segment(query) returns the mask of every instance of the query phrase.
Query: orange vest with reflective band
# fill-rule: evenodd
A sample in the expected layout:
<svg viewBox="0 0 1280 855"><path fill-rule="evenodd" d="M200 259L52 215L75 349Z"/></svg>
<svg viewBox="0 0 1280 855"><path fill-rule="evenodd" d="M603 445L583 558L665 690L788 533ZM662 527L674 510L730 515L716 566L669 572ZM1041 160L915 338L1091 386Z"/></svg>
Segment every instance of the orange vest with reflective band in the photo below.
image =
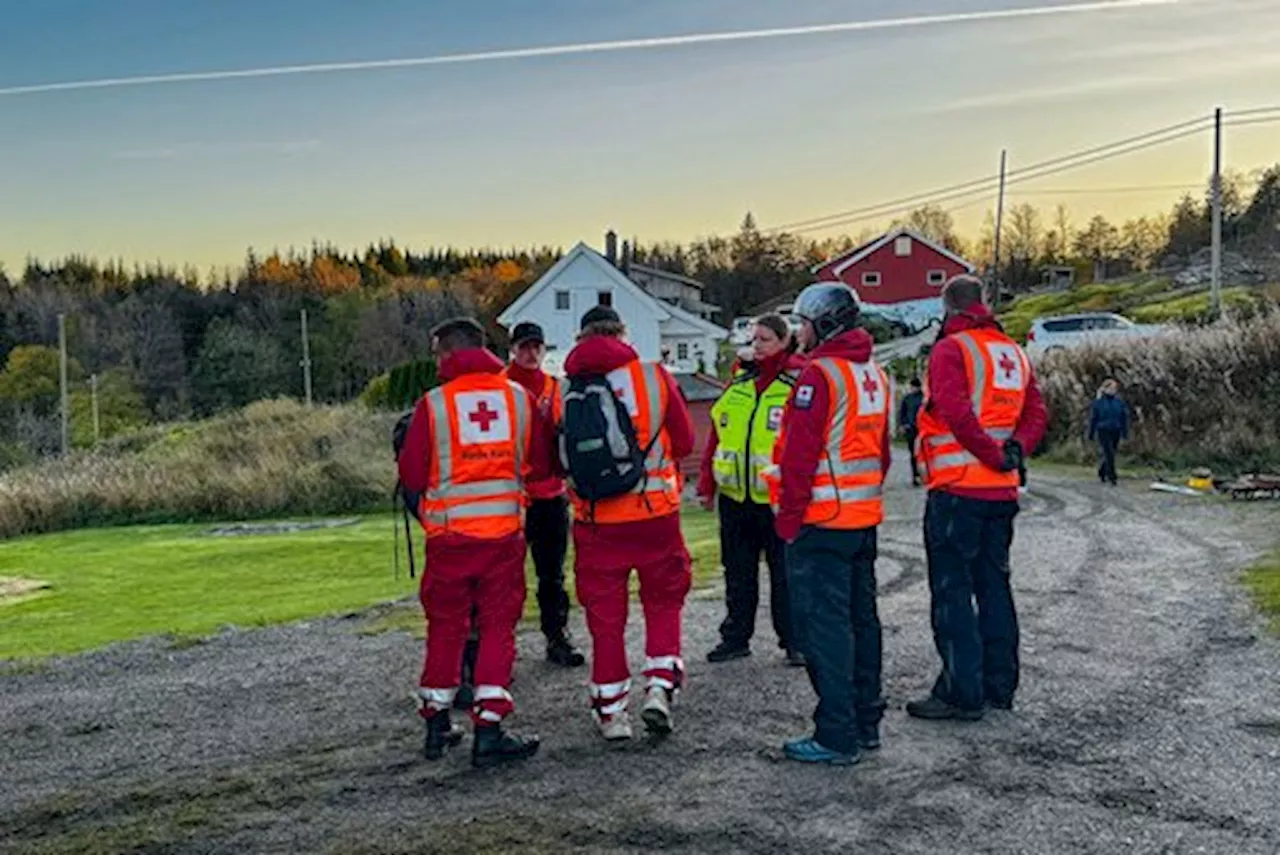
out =
<svg viewBox="0 0 1280 855"><path fill-rule="evenodd" d="M607 374L608 381L631 415L639 448L644 449L654 440L645 462L646 476L641 489L633 493L602 499L596 502L592 516L590 503L580 499L570 491L576 521L603 524L624 523L666 516L679 512L681 484L678 467L670 457L670 439L663 425L668 407L669 390L661 368L656 364L635 360Z"/></svg>
<svg viewBox="0 0 1280 855"><path fill-rule="evenodd" d="M875 362L855 363L847 359L824 357L813 360L811 365L819 369L828 385L830 404L822 454L814 475L811 500L803 519L804 524L821 528L855 530L875 527L883 521L883 484L882 451L889 410L889 386L887 376ZM769 478L775 513L779 508L781 473L775 470ZM787 419L785 415L775 451L775 462L781 461ZM788 405L788 415L794 407L794 398Z"/></svg>
<svg viewBox="0 0 1280 855"><path fill-rule="evenodd" d="M972 409L981 427L998 445L1013 437L1021 417L1031 374L1031 365L1023 350L1008 336L996 329L978 329L961 332L949 337L960 345L964 358ZM927 379L924 385L924 401L918 420L918 434L915 453L925 470L926 487L931 490L949 487L980 489L1019 488L1020 478L1018 471L1003 472L990 468L964 449L947 427L930 409L930 393Z"/></svg>
<svg viewBox="0 0 1280 855"><path fill-rule="evenodd" d="M421 498L419 510L428 539L449 533L488 540L510 536L522 530L523 492L531 434L531 409L528 391L501 374L466 374L428 392L424 398L433 444L427 489Z"/></svg>
<svg viewBox="0 0 1280 855"><path fill-rule="evenodd" d="M552 424L559 425L562 420L562 380L544 372L545 380L541 393L535 397L535 405L543 416L549 419ZM528 496L532 499L550 499L563 495L565 491L564 480L556 476L552 475L544 479L529 482L525 485ZM510 380L509 366L501 373Z"/></svg>

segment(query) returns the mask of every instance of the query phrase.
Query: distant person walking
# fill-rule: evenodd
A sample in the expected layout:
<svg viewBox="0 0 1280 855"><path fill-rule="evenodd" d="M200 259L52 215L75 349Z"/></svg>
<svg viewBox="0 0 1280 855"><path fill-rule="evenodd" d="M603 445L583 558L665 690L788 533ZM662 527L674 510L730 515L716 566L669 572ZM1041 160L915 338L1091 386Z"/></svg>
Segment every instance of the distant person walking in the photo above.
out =
<svg viewBox="0 0 1280 855"><path fill-rule="evenodd" d="M918 469L918 462L915 452L915 445L918 433L917 421L919 412L923 404L922 381L916 376L910 382L911 391L906 394L900 403L898 417L899 428L908 445L913 486L919 486L921 482Z"/></svg>
<svg viewBox="0 0 1280 855"><path fill-rule="evenodd" d="M1129 426L1129 409L1127 404L1119 395L1119 383L1113 378L1107 378L1103 383L1091 408L1088 440L1098 442L1101 454L1101 461L1098 471L1099 480L1103 483L1117 484L1118 480L1115 463L1117 450L1120 442L1128 438Z"/></svg>

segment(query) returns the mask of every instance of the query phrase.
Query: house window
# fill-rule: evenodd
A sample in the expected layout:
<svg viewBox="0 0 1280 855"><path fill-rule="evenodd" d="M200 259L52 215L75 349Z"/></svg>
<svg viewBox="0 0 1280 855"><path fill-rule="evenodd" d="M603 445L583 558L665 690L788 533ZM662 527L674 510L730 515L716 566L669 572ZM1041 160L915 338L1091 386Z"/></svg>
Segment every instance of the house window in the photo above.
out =
<svg viewBox="0 0 1280 855"><path fill-rule="evenodd" d="M881 285L881 274L877 271L869 271L862 274L862 285L870 287L876 287Z"/></svg>
<svg viewBox="0 0 1280 855"><path fill-rule="evenodd" d="M932 286L941 286L945 284L946 280L946 272L942 270L930 270L927 275L928 277L928 284Z"/></svg>
<svg viewBox="0 0 1280 855"><path fill-rule="evenodd" d="M899 257L910 257L912 249L912 239L908 236L901 236L895 239L895 255Z"/></svg>
<svg viewBox="0 0 1280 855"><path fill-rule="evenodd" d="M566 290L557 290L555 293L555 307L557 311L570 311L570 292Z"/></svg>
<svg viewBox="0 0 1280 855"><path fill-rule="evenodd" d="M611 307L612 305L612 291L598 291L598 306Z"/></svg>
<svg viewBox="0 0 1280 855"><path fill-rule="evenodd" d="M688 343L684 342L677 343L677 360L684 361L688 359L689 353Z"/></svg>

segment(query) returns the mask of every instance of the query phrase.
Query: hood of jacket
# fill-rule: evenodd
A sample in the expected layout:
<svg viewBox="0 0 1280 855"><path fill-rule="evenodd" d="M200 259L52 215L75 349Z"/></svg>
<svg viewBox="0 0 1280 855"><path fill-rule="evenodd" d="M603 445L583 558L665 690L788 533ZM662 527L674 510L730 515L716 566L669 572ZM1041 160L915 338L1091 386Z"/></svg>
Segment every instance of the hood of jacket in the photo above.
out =
<svg viewBox="0 0 1280 855"><path fill-rule="evenodd" d="M990 308L982 303L971 306L962 313L949 316L944 322L940 337L943 337L965 331L986 328L999 330L1003 332L1003 328L993 314Z"/></svg>
<svg viewBox="0 0 1280 855"><path fill-rule="evenodd" d="M841 333L822 343L808 355L810 360L826 357L842 358L857 363L866 363L871 359L874 342L873 338L866 330L859 328Z"/></svg>
<svg viewBox="0 0 1280 855"><path fill-rule="evenodd" d="M469 374L500 374L504 367L504 363L488 350L483 348L468 348L453 352L440 361L439 370L439 379L444 383Z"/></svg>
<svg viewBox="0 0 1280 855"><path fill-rule="evenodd" d="M586 374L606 374L623 366L639 358L635 350L621 339L605 335L592 335L585 338L574 347L565 360L565 374L572 376Z"/></svg>

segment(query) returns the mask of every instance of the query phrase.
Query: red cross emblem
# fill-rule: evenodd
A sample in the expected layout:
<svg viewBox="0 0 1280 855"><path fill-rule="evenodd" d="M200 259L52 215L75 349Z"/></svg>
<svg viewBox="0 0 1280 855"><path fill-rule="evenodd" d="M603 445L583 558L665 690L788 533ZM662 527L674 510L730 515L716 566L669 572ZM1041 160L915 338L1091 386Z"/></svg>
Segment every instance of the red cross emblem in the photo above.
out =
<svg viewBox="0 0 1280 855"><path fill-rule="evenodd" d="M867 375L865 379L862 387L869 397L873 403L879 390L879 386L874 377Z"/></svg>
<svg viewBox="0 0 1280 855"><path fill-rule="evenodd" d="M493 422L501 418L500 414L489 410L487 402L481 401L478 406L477 410L471 413L468 417L471 422L478 425L483 433L488 433Z"/></svg>
<svg viewBox="0 0 1280 855"><path fill-rule="evenodd" d="M1001 358L998 364L1000 369L1004 371L1006 379L1011 379L1018 364L1014 362L1007 353L1002 353Z"/></svg>

